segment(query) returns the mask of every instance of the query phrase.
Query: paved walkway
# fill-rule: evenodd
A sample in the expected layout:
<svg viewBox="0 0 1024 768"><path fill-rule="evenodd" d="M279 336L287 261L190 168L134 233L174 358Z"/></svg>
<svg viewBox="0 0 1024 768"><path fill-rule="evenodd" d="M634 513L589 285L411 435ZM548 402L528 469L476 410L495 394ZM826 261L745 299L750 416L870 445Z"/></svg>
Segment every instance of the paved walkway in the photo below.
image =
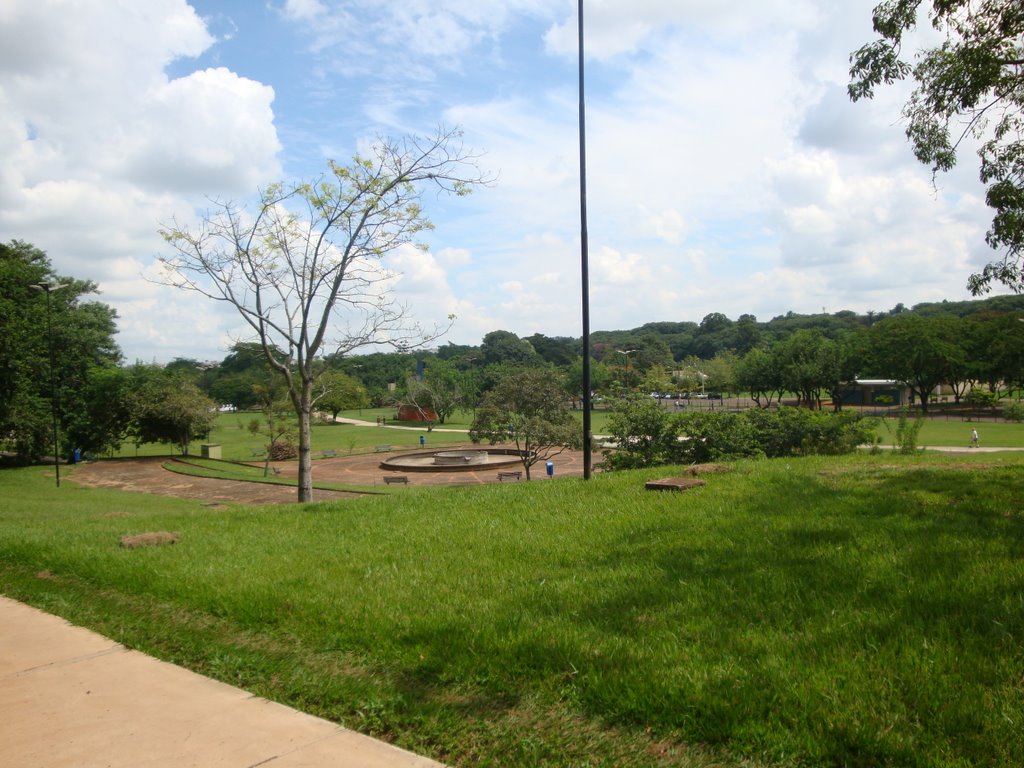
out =
<svg viewBox="0 0 1024 768"><path fill-rule="evenodd" d="M106 638L15 601L0 596L0 764L20 768L186 768L253 768L258 765L274 768L440 768L440 764L316 718L126 648Z"/></svg>

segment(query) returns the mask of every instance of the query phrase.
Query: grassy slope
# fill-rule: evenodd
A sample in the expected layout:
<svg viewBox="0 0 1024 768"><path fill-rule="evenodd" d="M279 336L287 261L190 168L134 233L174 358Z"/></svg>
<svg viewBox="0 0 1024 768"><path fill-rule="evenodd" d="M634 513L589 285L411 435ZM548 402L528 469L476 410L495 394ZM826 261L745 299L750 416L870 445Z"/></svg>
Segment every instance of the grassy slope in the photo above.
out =
<svg viewBox="0 0 1024 768"><path fill-rule="evenodd" d="M899 765L1012 765L1024 755L1024 531L1022 465L1009 459L864 456L849 459L751 462L687 495L645 492L641 482L666 470L574 480L430 490L337 504L210 511L190 502L66 486L54 490L44 469L0 473L0 591L91 626L129 645L456 764L549 765ZM171 548L128 551L116 545L120 534L175 530L183 540Z"/></svg>
<svg viewBox="0 0 1024 768"><path fill-rule="evenodd" d="M315 425L312 429L312 446L315 458L322 451L330 449L341 455L372 450L375 445L384 444L410 448L419 447L420 433L426 437L430 446L468 441L468 437L463 433L433 432L410 430L398 430L372 426L366 427L343 424ZM245 413L219 414L217 424L207 442L220 445L224 459L248 461L253 459L253 451L260 449L268 442L266 436L253 436L246 427L257 414ZM176 446L161 444L148 444L137 447L126 444L117 455L123 457L172 455L178 453ZM200 442L196 441L190 447L190 454L200 455Z"/></svg>

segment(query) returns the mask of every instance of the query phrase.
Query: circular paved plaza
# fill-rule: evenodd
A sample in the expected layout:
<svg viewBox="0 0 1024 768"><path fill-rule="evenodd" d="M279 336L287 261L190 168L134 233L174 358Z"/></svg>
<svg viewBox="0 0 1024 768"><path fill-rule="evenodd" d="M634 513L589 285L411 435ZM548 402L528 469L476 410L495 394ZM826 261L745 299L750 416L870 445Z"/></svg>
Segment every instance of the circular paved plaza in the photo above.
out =
<svg viewBox="0 0 1024 768"><path fill-rule="evenodd" d="M198 499L211 503L237 503L254 504L295 502L297 490L292 486L277 486L268 484L187 476L164 469L163 464L174 457L104 460L80 464L69 468L68 479L80 485ZM397 472L384 470L379 465L388 456L419 451L398 451L388 454L378 453L315 459L313 463L313 482L338 483L384 488L384 477L407 476L410 486L439 485L472 485L498 482L498 470L493 467L458 471L446 469L436 472ZM583 452L568 450L552 458L555 478L570 476L580 477L583 473ZM314 490L314 500L325 501L359 497L354 493ZM273 462L281 478L296 478L297 462ZM530 468L533 481L548 481L543 461ZM600 462L601 454L594 454L593 461ZM481 448L467 444L467 448Z"/></svg>

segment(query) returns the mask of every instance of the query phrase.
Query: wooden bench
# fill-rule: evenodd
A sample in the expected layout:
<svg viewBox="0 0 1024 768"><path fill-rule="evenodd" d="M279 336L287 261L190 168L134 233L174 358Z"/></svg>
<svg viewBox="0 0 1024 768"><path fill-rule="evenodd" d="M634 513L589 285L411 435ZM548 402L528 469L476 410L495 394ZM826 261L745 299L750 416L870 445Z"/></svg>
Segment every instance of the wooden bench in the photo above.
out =
<svg viewBox="0 0 1024 768"><path fill-rule="evenodd" d="M322 451L322 458L329 458L336 457L337 453L335 449L329 449Z"/></svg>
<svg viewBox="0 0 1024 768"><path fill-rule="evenodd" d="M391 452L392 448L391 444L385 444L383 445L379 445L375 446L375 452Z"/></svg>
<svg viewBox="0 0 1024 768"><path fill-rule="evenodd" d="M409 484L409 480L407 476L386 476L383 478L386 485L397 484Z"/></svg>
<svg viewBox="0 0 1024 768"><path fill-rule="evenodd" d="M520 481L522 476L522 471L503 471L497 473L497 478L500 483L506 480L513 480Z"/></svg>

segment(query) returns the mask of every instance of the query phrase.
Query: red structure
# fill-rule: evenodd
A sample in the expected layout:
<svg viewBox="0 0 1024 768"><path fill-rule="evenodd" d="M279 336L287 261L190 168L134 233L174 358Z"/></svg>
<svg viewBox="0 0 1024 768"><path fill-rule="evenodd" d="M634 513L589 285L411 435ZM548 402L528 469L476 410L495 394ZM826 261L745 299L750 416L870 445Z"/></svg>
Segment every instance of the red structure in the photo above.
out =
<svg viewBox="0 0 1024 768"><path fill-rule="evenodd" d="M411 422L436 422L438 419L436 414L431 408L423 408L413 405L404 404L397 407L397 420Z"/></svg>

